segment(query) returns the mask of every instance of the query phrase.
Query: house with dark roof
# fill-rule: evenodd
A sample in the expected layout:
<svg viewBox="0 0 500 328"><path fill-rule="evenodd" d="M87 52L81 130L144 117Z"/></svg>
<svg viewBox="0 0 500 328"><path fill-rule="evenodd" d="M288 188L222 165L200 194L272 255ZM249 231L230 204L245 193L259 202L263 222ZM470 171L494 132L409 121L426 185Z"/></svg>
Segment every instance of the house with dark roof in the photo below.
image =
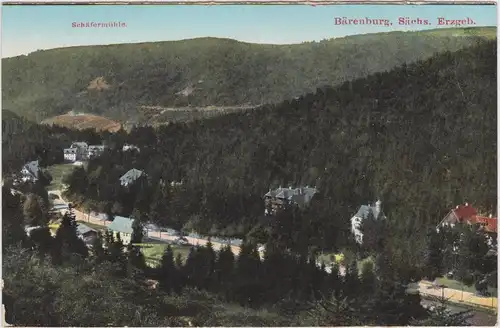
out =
<svg viewBox="0 0 500 328"><path fill-rule="evenodd" d="M104 145L90 145L89 147L88 145L88 150L87 157L90 158L97 157L101 155L105 150L107 147Z"/></svg>
<svg viewBox="0 0 500 328"><path fill-rule="evenodd" d="M77 223L77 233L78 237L82 239L87 245L92 245L92 244L97 237L97 232L96 230L85 225L81 223Z"/></svg>
<svg viewBox="0 0 500 328"><path fill-rule="evenodd" d="M133 151L135 151L140 152L140 148L134 145L128 144L124 144L122 148L122 152Z"/></svg>
<svg viewBox="0 0 500 328"><path fill-rule="evenodd" d="M29 181L33 182L38 180L40 167L39 169L39 163L37 159L36 161L32 161L25 164L21 170L22 180L25 182Z"/></svg>
<svg viewBox="0 0 500 328"><path fill-rule="evenodd" d="M369 204L367 205L361 205L357 212L351 219L351 231L353 234L357 243L362 244L363 240L363 236L362 227L363 221L372 216L376 220L383 219L387 219L382 209L382 203L379 199L374 205Z"/></svg>
<svg viewBox="0 0 500 328"><path fill-rule="evenodd" d="M73 142L70 147L63 150L64 158L67 161L73 162L86 159L88 156L88 149L89 147L87 143L83 142Z"/></svg>
<svg viewBox="0 0 500 328"><path fill-rule="evenodd" d="M119 216L115 216L113 222L108 226L108 230L112 232L114 236L120 235L122 241L124 245L126 245L130 243L131 238L133 231L132 224L133 226L133 219Z"/></svg>
<svg viewBox="0 0 500 328"><path fill-rule="evenodd" d="M122 186L126 187L130 185L139 178L146 175L143 171L139 170L135 169L132 169L127 172L119 179Z"/></svg>
<svg viewBox="0 0 500 328"><path fill-rule="evenodd" d="M302 208L308 205L314 196L314 195L318 193L317 189L308 186L304 187L292 188L293 187L285 188L280 187L273 190L270 189L264 196L265 208L265 215L274 215L280 210L290 205L295 206Z"/></svg>

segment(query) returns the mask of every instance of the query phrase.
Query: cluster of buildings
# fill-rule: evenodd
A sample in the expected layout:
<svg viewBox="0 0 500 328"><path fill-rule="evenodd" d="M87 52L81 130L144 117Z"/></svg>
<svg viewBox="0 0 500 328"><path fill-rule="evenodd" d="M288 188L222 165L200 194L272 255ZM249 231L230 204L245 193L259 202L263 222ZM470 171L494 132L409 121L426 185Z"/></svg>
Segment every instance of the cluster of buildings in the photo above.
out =
<svg viewBox="0 0 500 328"><path fill-rule="evenodd" d="M265 209L265 215L276 215L279 211L288 206L295 206L302 208L309 204L314 196L318 193L318 189L307 186L295 188L284 188L280 187L276 189L270 190L264 195ZM486 216L479 215L476 209L467 203L464 205L460 205L453 209L443 218L438 227L445 225L453 226L457 224L461 224L478 225L480 230L486 234L490 241L497 238L497 218L492 215ZM358 244L363 244L363 230L362 232L363 221L370 217L376 220L384 220L387 218L383 211L381 200L377 200L374 204L361 205L358 210L350 220L351 224L351 232Z"/></svg>
<svg viewBox="0 0 500 328"><path fill-rule="evenodd" d="M439 232L439 228L445 226L450 226L452 227L459 224L477 225L480 231L481 231L486 235L491 247L493 246L493 242L497 237L497 226L498 222L497 217L495 217L491 214L487 216L479 215L477 211L474 207L467 203L463 205L458 205L447 214L441 221L436 228Z"/></svg>
<svg viewBox="0 0 500 328"><path fill-rule="evenodd" d="M73 142L70 147L63 150L64 156L65 161L73 162L87 160L94 157L100 156L107 148L105 145L89 145L85 142Z"/></svg>
<svg viewBox="0 0 500 328"><path fill-rule="evenodd" d="M73 142L70 147L63 150L65 160L71 162L82 161L90 159L96 157L100 156L108 147L105 145L89 145L85 142ZM134 145L126 144L122 148L122 152L135 151L140 152L140 148Z"/></svg>

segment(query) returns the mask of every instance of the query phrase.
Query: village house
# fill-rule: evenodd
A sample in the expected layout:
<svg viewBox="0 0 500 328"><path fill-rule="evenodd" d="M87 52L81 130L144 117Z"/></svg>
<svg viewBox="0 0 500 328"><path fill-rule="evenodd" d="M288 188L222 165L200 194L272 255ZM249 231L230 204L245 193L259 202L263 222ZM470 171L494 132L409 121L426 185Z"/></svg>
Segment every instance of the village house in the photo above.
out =
<svg viewBox="0 0 500 328"><path fill-rule="evenodd" d="M135 151L140 152L140 148L134 145L126 144L124 146L123 144L122 151L124 152L131 151Z"/></svg>
<svg viewBox="0 0 500 328"><path fill-rule="evenodd" d="M357 243L362 244L363 240L363 236L362 227L363 221L371 215L373 215L374 220L387 219L382 209L382 203L379 199L374 206L370 204L366 205L361 205L357 212L351 219L351 231L353 234Z"/></svg>
<svg viewBox="0 0 500 328"><path fill-rule="evenodd" d="M25 182L29 181L34 182L38 180L40 169L38 160L34 161L32 161L24 165L21 171L21 178L23 182Z"/></svg>
<svg viewBox="0 0 500 328"><path fill-rule="evenodd" d="M264 195L265 209L265 215L274 215L280 210L287 206L293 205L302 208L308 205L315 194L318 192L316 188L312 188L308 186L304 187L294 188L291 187L287 188L280 187L274 190L270 190Z"/></svg>
<svg viewBox="0 0 500 328"><path fill-rule="evenodd" d="M88 147L88 151L87 156L89 158L97 157L101 155L105 150L107 147L104 145L91 145Z"/></svg>
<svg viewBox="0 0 500 328"><path fill-rule="evenodd" d="M108 226L108 230L112 232L115 238L119 235L124 245L128 245L130 242L133 230L132 228L133 220L129 218L119 216L115 216L113 222Z"/></svg>
<svg viewBox="0 0 500 328"><path fill-rule="evenodd" d="M73 142L70 147L63 150L64 154L64 159L67 161L73 162L83 160L87 158L88 154L88 149L89 147L87 143L83 142Z"/></svg>
<svg viewBox="0 0 500 328"><path fill-rule="evenodd" d="M119 180L120 180L120 184L125 187L129 186L139 178L146 175L147 174L140 170L138 170L134 168L125 173Z"/></svg>
<svg viewBox="0 0 500 328"><path fill-rule="evenodd" d="M452 227L458 224L462 224L466 223L470 225L477 224L482 231L490 238L496 238L497 232L497 217L493 217L493 215L485 216L478 215L477 210L473 207L467 203L466 204L457 206L448 213L440 222L437 227L437 229L443 226L448 225Z"/></svg>
<svg viewBox="0 0 500 328"><path fill-rule="evenodd" d="M115 216L113 222L108 226L108 230L112 232L115 239L119 235L124 245L130 244L133 231L133 225L134 219L119 216ZM144 236L147 236L147 231L148 230L144 229Z"/></svg>
<svg viewBox="0 0 500 328"><path fill-rule="evenodd" d="M86 245L92 245L94 241L97 237L97 231L83 224L79 223L78 222L77 229L77 233L78 237L82 239Z"/></svg>
<svg viewBox="0 0 500 328"><path fill-rule="evenodd" d="M74 162L77 161L77 149L75 148L67 148L63 150L64 158L65 162L66 161Z"/></svg>

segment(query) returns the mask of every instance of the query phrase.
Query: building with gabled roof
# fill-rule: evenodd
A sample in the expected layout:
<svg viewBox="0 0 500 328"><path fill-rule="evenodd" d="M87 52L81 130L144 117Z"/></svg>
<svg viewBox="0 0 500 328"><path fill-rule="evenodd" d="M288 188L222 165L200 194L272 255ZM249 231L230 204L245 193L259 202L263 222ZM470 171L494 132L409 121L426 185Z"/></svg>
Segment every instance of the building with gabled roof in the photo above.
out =
<svg viewBox="0 0 500 328"><path fill-rule="evenodd" d="M113 221L112 222L108 227L109 231L113 232L114 236L120 235L122 241L124 245L126 245L130 243L131 238L133 231L132 224L133 226L133 219L120 216L115 216Z"/></svg>
<svg viewBox="0 0 500 328"><path fill-rule="evenodd" d="M113 232L115 238L119 234L122 241L125 246L130 243L133 231L133 225L134 219L120 216L115 216L113 221L108 227L109 231ZM144 229L144 236L147 236L147 231L148 230Z"/></svg>
<svg viewBox="0 0 500 328"><path fill-rule="evenodd" d="M87 153L88 158L91 158L99 156L104 152L107 147L104 145L92 145L88 146L88 155Z"/></svg>
<svg viewBox="0 0 500 328"><path fill-rule="evenodd" d="M64 158L67 161L73 162L86 159L88 156L88 151L89 147L87 143L85 142L73 142L70 147L63 150Z"/></svg>
<svg viewBox="0 0 500 328"><path fill-rule="evenodd" d="M123 153L124 152L129 151L135 151L140 152L140 148L134 145L128 144L124 144L122 148Z"/></svg>
<svg viewBox="0 0 500 328"><path fill-rule="evenodd" d="M466 223L471 225L478 224L483 231L490 234L497 234L497 218L490 215L489 217L478 215L477 210L473 207L467 203L464 205L458 205L447 214L441 221L438 225L437 228L441 226L448 225L452 227L457 224Z"/></svg>
<svg viewBox="0 0 500 328"><path fill-rule="evenodd" d="M363 235L362 226L364 220L371 216L376 220L383 219L387 219L382 209L382 203L379 199L374 205L369 204L367 205L361 205L355 215L350 219L351 223L351 231L353 234L357 243L362 244L363 242Z"/></svg>
<svg viewBox="0 0 500 328"><path fill-rule="evenodd" d="M87 245L91 245L97 237L97 231L94 229L84 224L80 223L78 223L76 228L78 237L82 239L85 243Z"/></svg>
<svg viewBox="0 0 500 328"><path fill-rule="evenodd" d="M88 145L86 142L73 142L70 147L71 148L81 148L87 150L89 146Z"/></svg>
<svg viewBox="0 0 500 328"><path fill-rule="evenodd" d="M64 159L67 161L74 162L77 160L77 148L67 148L63 150Z"/></svg>
<svg viewBox="0 0 500 328"><path fill-rule="evenodd" d="M127 172L119 179L122 186L126 187L130 185L134 182L139 178L143 176L148 176L143 171L133 168Z"/></svg>
<svg viewBox="0 0 500 328"><path fill-rule="evenodd" d="M310 202L316 193L318 193L317 189L308 186L304 187L292 188L293 187L285 188L280 187L273 190L270 189L264 196L266 210L265 208L265 215L274 215L281 209L287 206L293 205L301 208L307 206Z"/></svg>
<svg viewBox="0 0 500 328"><path fill-rule="evenodd" d="M36 161L32 161L25 164L22 169L21 171L22 179L24 182L31 181L33 182L38 180L40 168L39 167L39 162L37 159Z"/></svg>

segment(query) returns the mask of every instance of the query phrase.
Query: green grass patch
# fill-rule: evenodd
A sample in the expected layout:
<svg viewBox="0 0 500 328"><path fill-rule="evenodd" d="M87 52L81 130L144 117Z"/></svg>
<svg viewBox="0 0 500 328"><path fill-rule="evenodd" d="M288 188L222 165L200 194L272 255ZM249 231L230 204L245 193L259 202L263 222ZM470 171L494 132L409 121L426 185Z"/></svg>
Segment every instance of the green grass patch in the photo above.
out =
<svg viewBox="0 0 500 328"><path fill-rule="evenodd" d="M440 285L444 285L448 288L459 290L462 290L466 292L475 293L476 291L474 285L470 286L467 286L461 282L456 280L445 278L447 277L439 277L441 278L436 278L436 282ZM488 287L488 291L495 297L497 297L497 288Z"/></svg>
<svg viewBox="0 0 500 328"><path fill-rule="evenodd" d="M167 248L168 244L155 240L150 239L146 239L142 242L145 244L154 244L152 245L148 245L142 248L142 251L148 264L151 266L155 266L160 264L161 258L164 253L166 248ZM191 246L171 245L175 257L180 253L182 257L184 263L188 256Z"/></svg>
<svg viewBox="0 0 500 328"><path fill-rule="evenodd" d="M339 264L343 262L344 260L345 259L343 254L341 253L335 253L332 252L328 253L323 253L318 256L318 260L320 263L324 263L325 265L329 265L335 263Z"/></svg>
<svg viewBox="0 0 500 328"><path fill-rule="evenodd" d="M50 185L48 187L49 190L55 190L62 189L62 183L63 177L70 173L76 167L72 164L56 164L46 168L46 169L50 174L52 177L52 181Z"/></svg>

